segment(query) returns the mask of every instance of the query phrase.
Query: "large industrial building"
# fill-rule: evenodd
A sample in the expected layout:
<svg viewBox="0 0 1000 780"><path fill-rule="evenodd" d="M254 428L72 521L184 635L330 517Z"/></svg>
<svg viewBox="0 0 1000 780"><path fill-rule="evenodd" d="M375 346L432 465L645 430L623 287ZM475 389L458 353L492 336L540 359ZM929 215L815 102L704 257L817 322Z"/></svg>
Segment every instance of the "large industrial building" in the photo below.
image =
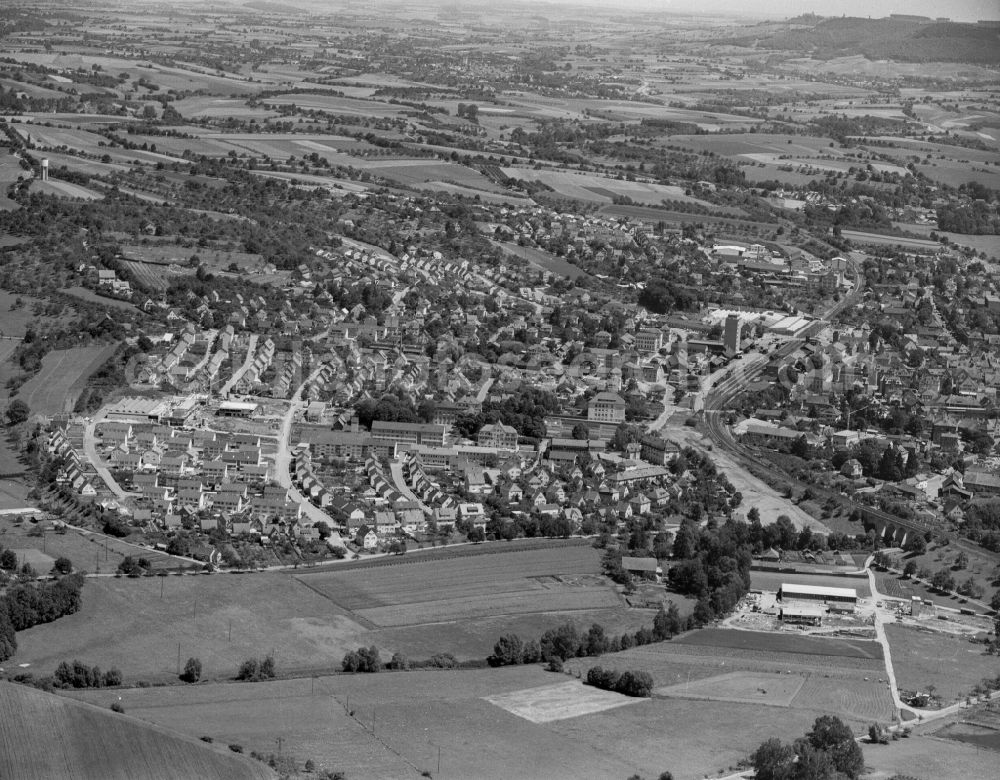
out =
<svg viewBox="0 0 1000 780"><path fill-rule="evenodd" d="M783 583L778 593L778 599L783 602L788 601L804 601L821 602L840 605L855 606L858 600L856 588L843 588L823 586Z"/></svg>

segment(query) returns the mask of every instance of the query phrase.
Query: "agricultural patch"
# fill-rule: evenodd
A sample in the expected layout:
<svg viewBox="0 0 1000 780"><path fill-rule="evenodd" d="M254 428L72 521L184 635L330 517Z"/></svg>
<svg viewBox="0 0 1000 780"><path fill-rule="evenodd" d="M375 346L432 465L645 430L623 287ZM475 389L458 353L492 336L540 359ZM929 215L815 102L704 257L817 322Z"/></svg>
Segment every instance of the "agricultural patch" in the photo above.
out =
<svg viewBox="0 0 1000 780"><path fill-rule="evenodd" d="M881 659L883 655L881 645L875 642L859 640L849 640L836 638L709 628L690 633L674 641L675 644L697 646L718 647L752 651L763 651L789 653L808 655L820 655L867 659Z"/></svg>
<svg viewBox="0 0 1000 780"><path fill-rule="evenodd" d="M20 389L19 396L31 409L32 413L48 415L71 411L82 388L84 380L107 360L115 350L114 344L52 351L43 358L42 369Z"/></svg>
<svg viewBox="0 0 1000 780"><path fill-rule="evenodd" d="M487 701L515 715L537 724L573 718L631 704L641 703L644 699L631 697L585 685L578 680L558 684L533 688L492 696L484 697Z"/></svg>

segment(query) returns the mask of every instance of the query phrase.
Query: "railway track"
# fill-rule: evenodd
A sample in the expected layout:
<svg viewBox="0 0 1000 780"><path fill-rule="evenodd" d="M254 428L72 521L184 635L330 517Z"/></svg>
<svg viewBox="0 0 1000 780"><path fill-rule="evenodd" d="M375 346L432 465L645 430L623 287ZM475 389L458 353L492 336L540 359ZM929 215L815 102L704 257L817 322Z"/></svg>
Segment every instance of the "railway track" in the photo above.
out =
<svg viewBox="0 0 1000 780"><path fill-rule="evenodd" d="M807 488L824 500L832 500L852 512L857 510L869 524L893 528L902 528L910 532L942 534L940 529L918 520L903 518L873 507L858 503L838 492L800 480L774 466L768 465L749 447L736 441L724 420L723 415L739 392L762 373L768 363L762 363L721 381L707 394L704 410L704 420L706 431L714 447L719 447L752 473L762 472L773 479L786 482L794 487ZM863 291L863 277L856 263L852 260L856 281L853 288L842 300L829 308L822 319L829 321L857 302ZM809 328L804 336L790 340L775 353L776 358L781 359L792 354L804 344L808 336L813 334L815 329Z"/></svg>

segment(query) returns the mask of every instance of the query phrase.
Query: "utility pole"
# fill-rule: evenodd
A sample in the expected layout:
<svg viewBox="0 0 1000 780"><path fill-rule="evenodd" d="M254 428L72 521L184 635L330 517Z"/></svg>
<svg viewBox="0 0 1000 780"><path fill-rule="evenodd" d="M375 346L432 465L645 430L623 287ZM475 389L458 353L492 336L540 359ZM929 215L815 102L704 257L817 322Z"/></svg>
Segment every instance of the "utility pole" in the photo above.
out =
<svg viewBox="0 0 1000 780"><path fill-rule="evenodd" d="M437 753L437 774L440 775L441 767L441 748L442 747L438 746Z"/></svg>
<svg viewBox="0 0 1000 780"><path fill-rule="evenodd" d="M180 661L181 645L178 641L177 650L177 674L180 675Z"/></svg>

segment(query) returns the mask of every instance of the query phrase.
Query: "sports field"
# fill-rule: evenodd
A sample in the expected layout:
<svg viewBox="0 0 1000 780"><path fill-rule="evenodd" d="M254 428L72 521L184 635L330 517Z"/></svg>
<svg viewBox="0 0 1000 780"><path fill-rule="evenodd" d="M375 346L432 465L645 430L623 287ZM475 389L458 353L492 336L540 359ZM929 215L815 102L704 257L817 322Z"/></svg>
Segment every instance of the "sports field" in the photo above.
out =
<svg viewBox="0 0 1000 780"><path fill-rule="evenodd" d="M52 351L44 357L41 370L21 388L18 395L30 408L33 414L54 414L72 410L83 381L106 361L114 351L114 345L104 345Z"/></svg>

